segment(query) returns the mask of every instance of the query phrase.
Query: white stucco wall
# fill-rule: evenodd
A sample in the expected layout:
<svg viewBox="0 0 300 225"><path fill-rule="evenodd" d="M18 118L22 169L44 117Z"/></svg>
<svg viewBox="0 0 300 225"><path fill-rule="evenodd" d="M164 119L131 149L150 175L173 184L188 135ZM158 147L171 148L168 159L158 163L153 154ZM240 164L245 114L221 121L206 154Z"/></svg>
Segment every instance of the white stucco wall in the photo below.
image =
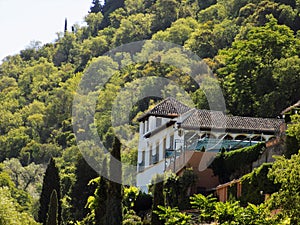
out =
<svg viewBox="0 0 300 225"><path fill-rule="evenodd" d="M151 181L152 177L156 174L163 174L165 170L165 164L169 165L171 160L165 160L164 138L166 141L165 149L169 149L171 146L170 140L172 135L174 136L173 141L173 145L172 149L176 148L177 150L183 148L184 142L184 134L190 131L184 131L181 137L178 134L177 124L176 123L173 125L164 129L148 138L144 138L144 134L157 128L156 125L156 117L151 116L144 122L140 122L140 134L138 152L138 164L143 162L145 164L141 167L138 165L137 186L142 187L142 190L147 190L147 186ZM223 133L214 131L210 132L200 131L191 131L194 132L199 132L198 137L199 139L204 133L209 133L213 134L217 138L225 134ZM234 140L237 136L242 135L249 136L251 133L228 133ZM274 135L267 135L258 133L250 135L253 137L262 135L266 141ZM150 151L152 147L152 159L158 153L158 159L157 163L153 164L151 160ZM162 118L161 126L172 120L168 118ZM159 145L159 152L157 152L156 146ZM149 125L149 130L145 129ZM179 157L179 155L176 156Z"/></svg>

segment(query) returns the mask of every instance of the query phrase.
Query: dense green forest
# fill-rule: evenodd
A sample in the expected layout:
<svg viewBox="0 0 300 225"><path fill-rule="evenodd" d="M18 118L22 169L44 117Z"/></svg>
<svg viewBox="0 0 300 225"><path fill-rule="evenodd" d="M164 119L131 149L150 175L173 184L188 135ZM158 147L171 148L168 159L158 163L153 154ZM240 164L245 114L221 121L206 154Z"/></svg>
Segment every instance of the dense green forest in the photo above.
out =
<svg viewBox="0 0 300 225"><path fill-rule="evenodd" d="M72 108L73 98L82 77L93 63L104 63L108 62L103 54L123 44L144 40L155 40L175 43L197 54L211 69L215 78L210 85L220 85L225 98L227 113L235 115L248 116L277 117L282 110L298 101L300 96L300 0L294 0L131 0L106 0L103 4L97 0L93 0L89 11L85 17L86 26L74 25L72 31L66 30L59 34L55 42L42 45L33 41L30 46L16 55L6 57L0 67L0 224L101 224L132 224L164 224L153 213L152 221L142 213L153 206L154 211L160 209L156 201L163 190L176 190L176 187L166 188L153 185L153 197L140 192L133 187L124 187L99 176L86 162L80 152L77 144L94 151L98 150L91 142L76 142L72 126ZM208 109L209 105L204 92L183 72L173 66L151 62L144 62L127 66L114 74L98 97L95 117L97 131L106 148L110 150L115 157L130 165L136 165L137 157L137 134L126 145L122 145L115 137L111 120L112 106L120 90L141 77L164 77L172 80L184 88L198 108ZM298 189L287 189L296 196L294 210L288 209L289 194L280 191L273 202L287 201L281 203L288 208L281 218L299 222L295 216L299 212L299 174L289 181ZM121 131L127 135L138 132L137 117L160 99L148 97L134 105L130 112L130 124ZM184 222L192 219L176 211L176 207L183 204L190 205L188 199L170 194L170 196L160 216L168 224L193 224L168 221L167 214L181 216ZM294 146L299 147L300 140L299 117L295 117L288 134L294 137ZM288 186L284 178L275 176L277 169L285 165L284 159L280 159L271 174L278 183ZM109 158L101 154L101 169L105 173L109 173L111 167ZM290 164L299 169L299 155L291 159ZM174 87L169 85L161 95L166 96L173 93ZM169 186L181 182L175 177L173 183L169 180ZM181 200L175 204L170 204L172 197Z"/></svg>

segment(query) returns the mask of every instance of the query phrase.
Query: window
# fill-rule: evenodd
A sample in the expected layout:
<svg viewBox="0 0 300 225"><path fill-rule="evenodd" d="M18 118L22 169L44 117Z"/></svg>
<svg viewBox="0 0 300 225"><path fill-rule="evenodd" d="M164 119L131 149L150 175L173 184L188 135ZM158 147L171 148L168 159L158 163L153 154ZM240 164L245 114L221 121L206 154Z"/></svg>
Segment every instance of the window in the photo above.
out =
<svg viewBox="0 0 300 225"><path fill-rule="evenodd" d="M144 134L145 132L145 122L142 122L141 127L141 133Z"/></svg>
<svg viewBox="0 0 300 225"><path fill-rule="evenodd" d="M174 135L173 133L170 137L170 149L173 150L174 139Z"/></svg>
<svg viewBox="0 0 300 225"><path fill-rule="evenodd" d="M144 171L145 165L145 152L143 149L142 154L142 159L141 163L139 163L138 171L140 172Z"/></svg>
<svg viewBox="0 0 300 225"><path fill-rule="evenodd" d="M164 137L163 142L163 158L165 158L166 154L166 137Z"/></svg>
<svg viewBox="0 0 300 225"><path fill-rule="evenodd" d="M153 161L154 165L155 164L159 161L159 157L158 159L159 155L159 141L156 145L156 151Z"/></svg>
<svg viewBox="0 0 300 225"><path fill-rule="evenodd" d="M146 126L146 131L144 132L148 132L149 130L149 120L147 120L146 122L145 120Z"/></svg>
<svg viewBox="0 0 300 225"><path fill-rule="evenodd" d="M150 146L149 157L149 164L150 166L153 162L152 150L152 146Z"/></svg>
<svg viewBox="0 0 300 225"><path fill-rule="evenodd" d="M157 117L156 120L156 127L157 127L161 126L162 122L162 118Z"/></svg>

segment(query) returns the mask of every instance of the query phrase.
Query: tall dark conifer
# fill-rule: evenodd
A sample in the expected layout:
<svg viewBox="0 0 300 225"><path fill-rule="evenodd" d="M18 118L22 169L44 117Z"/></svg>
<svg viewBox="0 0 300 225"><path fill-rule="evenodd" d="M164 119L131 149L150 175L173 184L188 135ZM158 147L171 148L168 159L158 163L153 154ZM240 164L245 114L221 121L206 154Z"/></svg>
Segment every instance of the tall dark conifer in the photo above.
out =
<svg viewBox="0 0 300 225"><path fill-rule="evenodd" d="M89 210L85 207L87 203L88 197L93 195L95 191L96 187L92 185L88 185L89 181L99 176L99 174L92 168L89 165L82 156L80 154L77 160L75 175L76 173L76 181L72 189L70 197L71 197L71 200L73 219L80 221L81 220L88 214Z"/></svg>
<svg viewBox="0 0 300 225"><path fill-rule="evenodd" d="M60 187L60 180L58 168L56 166L55 161L52 157L48 165L44 176L43 183L42 192L40 198L40 206L38 214L38 222L40 222L46 225L47 213L49 209L50 198L53 191L54 190L56 191L57 195L58 209L57 207L58 216L57 220L59 225L61 224L61 205L60 198L61 200Z"/></svg>
<svg viewBox="0 0 300 225"><path fill-rule="evenodd" d="M66 33L68 28L67 27L67 18L65 18L65 22L64 31Z"/></svg>
<svg viewBox="0 0 300 225"><path fill-rule="evenodd" d="M164 199L163 188L164 190L164 185L162 181L161 177L157 176L153 181L154 181L153 194L153 202L152 209L151 224L154 225L163 225L164 223L163 221L159 219L159 216L153 211L157 211L159 210L158 205L164 206L165 204Z"/></svg>
<svg viewBox="0 0 300 225"><path fill-rule="evenodd" d="M97 206L95 210L95 216L96 224L99 225L105 225L107 224L106 219L107 198L108 198L108 189L107 170L107 158L104 158L102 167L102 171L100 179L100 182L95 194L96 194L97 202Z"/></svg>
<svg viewBox="0 0 300 225"><path fill-rule="evenodd" d="M57 193L55 189L52 192L50 199L49 209L47 214L47 218L46 225L57 225L58 223L57 216L58 218L58 204Z"/></svg>
<svg viewBox="0 0 300 225"><path fill-rule="evenodd" d="M122 223L122 187L121 183L122 177L122 172L121 165L120 163L116 163L116 159L117 160L121 161L121 156L120 152L121 148L121 144L118 138L116 137L115 136L111 153L110 166L109 165L110 176L109 187L106 211L107 219L107 224L112 225L121 225ZM115 180L113 181L110 180Z"/></svg>

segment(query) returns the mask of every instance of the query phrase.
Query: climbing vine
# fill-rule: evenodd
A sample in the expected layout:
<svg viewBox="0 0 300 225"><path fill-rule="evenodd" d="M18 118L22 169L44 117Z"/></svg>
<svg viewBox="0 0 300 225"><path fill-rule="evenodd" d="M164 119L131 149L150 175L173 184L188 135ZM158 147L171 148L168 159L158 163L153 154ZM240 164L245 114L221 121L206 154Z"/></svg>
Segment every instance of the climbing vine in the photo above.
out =
<svg viewBox="0 0 300 225"><path fill-rule="evenodd" d="M274 184L274 179L270 178L267 176L270 168L272 167L272 163L264 163L259 167L255 169L250 173L246 175L243 176L241 180L242 184L242 194L240 200L241 204L247 205L246 204L248 203L259 204L263 202L265 198L265 194L271 194L279 190L280 186L278 184Z"/></svg>
<svg viewBox="0 0 300 225"><path fill-rule="evenodd" d="M256 161L266 148L264 143L258 143L257 145L251 146L228 152L223 152L219 153L214 161L211 166L213 170L215 175L218 175L221 183L225 183L235 178L239 178L244 175L252 171L252 163Z"/></svg>

